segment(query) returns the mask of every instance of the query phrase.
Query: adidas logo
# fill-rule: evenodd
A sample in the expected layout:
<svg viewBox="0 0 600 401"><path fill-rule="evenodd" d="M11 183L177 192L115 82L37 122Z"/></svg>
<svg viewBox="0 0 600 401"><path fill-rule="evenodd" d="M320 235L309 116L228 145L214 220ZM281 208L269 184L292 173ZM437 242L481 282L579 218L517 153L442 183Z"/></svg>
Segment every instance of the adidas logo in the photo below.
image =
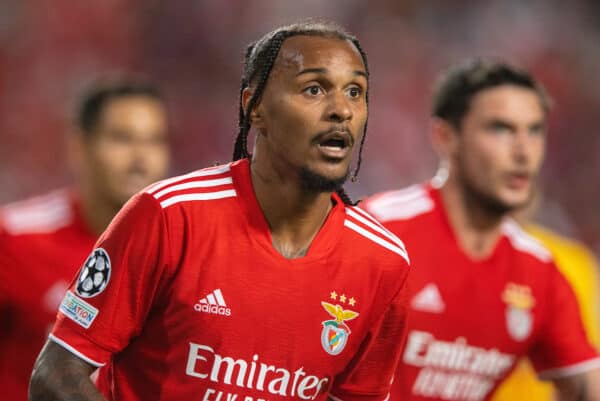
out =
<svg viewBox="0 0 600 401"><path fill-rule="evenodd" d="M194 309L199 312L229 316L231 315L231 309L227 307L222 293L220 289L216 289L205 297L201 299L194 305Z"/></svg>
<svg viewBox="0 0 600 401"><path fill-rule="evenodd" d="M430 283L414 296L411 302L411 307L415 310L424 311L422 312L440 313L444 312L445 306L438 288L434 283Z"/></svg>

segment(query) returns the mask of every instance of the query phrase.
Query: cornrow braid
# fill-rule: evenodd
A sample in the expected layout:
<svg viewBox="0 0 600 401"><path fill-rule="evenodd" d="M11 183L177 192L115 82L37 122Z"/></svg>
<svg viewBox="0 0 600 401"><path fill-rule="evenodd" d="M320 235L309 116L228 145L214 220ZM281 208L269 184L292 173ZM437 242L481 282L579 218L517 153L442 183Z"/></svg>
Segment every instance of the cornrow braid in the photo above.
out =
<svg viewBox="0 0 600 401"><path fill-rule="evenodd" d="M362 152L366 138L367 133L368 117L368 109L367 111L367 118L364 125L363 132L360 143L356 168L352 174L351 179L354 182L356 182L358 178L358 174L362 163ZM359 52L362 58L365 68L365 72L369 78L369 69L366 54L362 48L359 42L356 38L352 38L352 42L355 46ZM365 96L367 108L369 103L369 86L367 85Z"/></svg>
<svg viewBox="0 0 600 401"><path fill-rule="evenodd" d="M243 158L249 157L249 153L247 149L247 139L251 124L250 117L250 113L259 101L261 97L280 49L285 39L295 34L288 31L279 31L274 34L263 49L257 49L258 45L250 45L246 54L246 64L245 69L249 70L253 68L252 75L242 77L242 84L240 90L240 113L239 130L233 157L234 161ZM244 90L256 79L256 88L248 103L247 108L248 112L244 113L242 101L242 95ZM259 64L256 68L250 63L254 62ZM260 55L254 55L260 51ZM253 75L259 75L257 79ZM252 55L255 56L253 61Z"/></svg>
<svg viewBox="0 0 600 401"><path fill-rule="evenodd" d="M241 135L239 133L235 141L233 160L237 160L248 156L246 138L247 140L247 135ZM239 117L238 115L239 132L241 133L243 129L242 125L245 119L244 111L241 99L244 90L249 84L243 77L240 88L239 100L240 98L239 107ZM248 61L256 43L251 43L247 48L244 61L244 68L247 68ZM249 129L249 122L246 131L246 133Z"/></svg>
<svg viewBox="0 0 600 401"><path fill-rule="evenodd" d="M337 195L338 195L344 204L349 205L355 206L358 202L356 202L352 201L351 197L347 194L344 188L343 187L336 190Z"/></svg>
<svg viewBox="0 0 600 401"><path fill-rule="evenodd" d="M263 93L273 67L283 43L287 38L300 35L328 37L351 41L360 53L368 78L369 73L366 55L359 43L358 39L348 33L340 27L331 23L305 22L281 27L269 33L256 42L252 43L247 47L244 62L244 69L241 81L239 103L238 133L235 142L233 156L234 161L249 157L247 140L251 125L250 115L252 110L259 102ZM367 122L366 121L360 143L357 165L351 176L352 181L356 181L362 161L362 151L366 137ZM243 91L251 85L256 85L253 93L248 102L245 113L243 105ZM353 205L354 203L344 189L340 188L336 192L344 203ZM368 86L367 84L366 100L368 108Z"/></svg>

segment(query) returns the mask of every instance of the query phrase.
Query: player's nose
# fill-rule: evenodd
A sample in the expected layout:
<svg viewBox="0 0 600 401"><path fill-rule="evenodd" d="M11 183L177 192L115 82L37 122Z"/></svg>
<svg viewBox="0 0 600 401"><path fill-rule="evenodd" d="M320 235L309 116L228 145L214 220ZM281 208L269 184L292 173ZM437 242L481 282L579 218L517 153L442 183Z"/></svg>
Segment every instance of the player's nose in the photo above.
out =
<svg viewBox="0 0 600 401"><path fill-rule="evenodd" d="M329 93L328 99L328 103L327 114L328 120L336 122L341 122L349 120L353 117L353 112L346 94L341 91L336 90Z"/></svg>
<svg viewBox="0 0 600 401"><path fill-rule="evenodd" d="M534 149L535 143L532 137L526 129L519 129L515 134L515 138L512 149L512 153L514 160L520 164L527 164L531 157L531 153Z"/></svg>

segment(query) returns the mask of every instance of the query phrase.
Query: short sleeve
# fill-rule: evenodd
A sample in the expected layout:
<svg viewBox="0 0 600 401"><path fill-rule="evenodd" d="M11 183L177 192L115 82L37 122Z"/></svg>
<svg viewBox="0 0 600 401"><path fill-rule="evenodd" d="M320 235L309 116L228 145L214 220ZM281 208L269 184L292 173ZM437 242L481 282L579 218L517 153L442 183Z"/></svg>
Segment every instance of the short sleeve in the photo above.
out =
<svg viewBox="0 0 600 401"><path fill-rule="evenodd" d="M589 342L584 328L575 294L564 277L557 269L553 268L547 295L545 300L546 304L545 319L540 330L539 339L534 345L529 356L540 378L549 380L581 373L591 369L600 367L600 359L595 349Z"/></svg>
<svg viewBox="0 0 600 401"><path fill-rule="evenodd" d="M388 399L393 378L406 338L406 327L408 291L406 284L406 273L401 286L385 311L378 319L362 344L359 352L353 359L344 372L336 377L330 392L330 398L336 401L359 401L363 400L382 401Z"/></svg>
<svg viewBox="0 0 600 401"><path fill-rule="evenodd" d="M166 227L161 208L151 196L141 193L130 200L113 220L76 276L60 306L56 323L50 337L51 339L93 365L101 366L107 362L112 355L125 348L133 337L139 333L161 287L169 256Z"/></svg>

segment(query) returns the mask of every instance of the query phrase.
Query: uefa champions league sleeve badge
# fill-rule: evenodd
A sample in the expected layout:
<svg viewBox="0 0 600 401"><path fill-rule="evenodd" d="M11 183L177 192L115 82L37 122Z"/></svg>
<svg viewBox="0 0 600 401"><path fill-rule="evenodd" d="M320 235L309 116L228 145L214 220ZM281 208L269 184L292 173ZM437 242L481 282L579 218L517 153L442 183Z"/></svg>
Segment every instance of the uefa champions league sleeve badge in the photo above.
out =
<svg viewBox="0 0 600 401"><path fill-rule="evenodd" d="M90 255L82 267L76 283L76 291L79 296L86 298L91 298L101 293L107 286L110 279L111 271L111 264L110 259L106 251L101 248L96 248Z"/></svg>
<svg viewBox="0 0 600 401"><path fill-rule="evenodd" d="M335 319L331 320L322 321L323 328L321 334L321 343L324 350L331 355L337 355L342 352L346 345L351 332L349 327L345 323L345 321L351 320L359 316L359 313L351 310L345 309L338 304L334 305L326 302L321 302L322 307Z"/></svg>

